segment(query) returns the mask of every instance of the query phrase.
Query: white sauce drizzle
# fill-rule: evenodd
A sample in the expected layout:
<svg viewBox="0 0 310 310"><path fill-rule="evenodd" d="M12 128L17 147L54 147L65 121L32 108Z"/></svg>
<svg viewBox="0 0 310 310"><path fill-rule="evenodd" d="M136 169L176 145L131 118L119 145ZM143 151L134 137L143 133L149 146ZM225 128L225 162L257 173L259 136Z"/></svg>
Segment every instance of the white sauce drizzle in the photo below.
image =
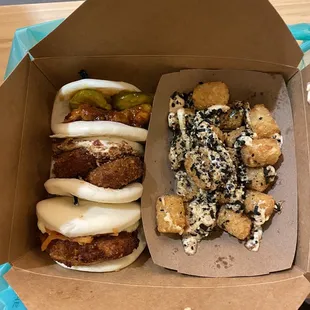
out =
<svg viewBox="0 0 310 310"><path fill-rule="evenodd" d="M237 212L243 212L245 195L246 171L245 167L238 156L243 145L252 146L252 141L257 135L253 132L249 115L250 109L249 103L239 101L234 103L234 108L243 110L244 116L245 129L236 140L234 145L236 161L232 158L230 153L212 128L219 125L221 113L227 112L230 108L229 106L215 105L205 110L198 111L194 114L188 111L187 107L191 107L190 95L175 93L171 96L168 120L169 127L174 131L174 137L171 144L169 155L172 167L176 172L176 193L189 202L186 206L186 213L188 225L182 237L182 243L186 254L191 255L195 254L200 241L209 235L216 225L216 216L217 210L216 203L219 198L219 192L223 193L227 202L224 206ZM268 219L265 214L265 209L259 208L252 218L253 226L250 236L245 245L250 251L258 251L262 235L262 226ZM191 167L200 181L206 184L207 191L200 189L196 185L183 169L179 169L186 158L190 158L193 163ZM276 175L274 167L268 166L265 171L265 175L270 181L274 179ZM280 134L273 137L282 145L282 138ZM165 220L169 222L171 218L166 214ZM208 160L208 166L206 170L206 156Z"/></svg>

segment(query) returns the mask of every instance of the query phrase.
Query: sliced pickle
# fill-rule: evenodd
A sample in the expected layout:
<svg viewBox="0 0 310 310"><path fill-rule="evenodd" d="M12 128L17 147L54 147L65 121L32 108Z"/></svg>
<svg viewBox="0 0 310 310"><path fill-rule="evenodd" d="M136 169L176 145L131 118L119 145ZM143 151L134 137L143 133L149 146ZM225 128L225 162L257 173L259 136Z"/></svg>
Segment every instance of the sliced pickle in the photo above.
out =
<svg viewBox="0 0 310 310"><path fill-rule="evenodd" d="M69 102L69 103L71 110L78 108L79 104L87 103L98 107L107 110L111 110L111 106L108 102L107 100L101 92L93 89L84 89L79 91L73 96Z"/></svg>
<svg viewBox="0 0 310 310"><path fill-rule="evenodd" d="M112 97L112 103L113 107L117 110L123 110L128 109L141 104L151 104L153 100L153 96L151 95L140 92L136 92L122 91Z"/></svg>

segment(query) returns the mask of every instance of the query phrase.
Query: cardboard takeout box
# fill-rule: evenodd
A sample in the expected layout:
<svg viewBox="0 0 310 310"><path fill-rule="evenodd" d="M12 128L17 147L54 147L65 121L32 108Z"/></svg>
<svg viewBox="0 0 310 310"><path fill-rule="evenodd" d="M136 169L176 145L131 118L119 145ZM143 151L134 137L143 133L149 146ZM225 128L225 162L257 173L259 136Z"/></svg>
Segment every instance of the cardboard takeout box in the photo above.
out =
<svg viewBox="0 0 310 310"><path fill-rule="evenodd" d="M267 0L208 1L162 0L103 1L88 0L53 32L30 51L34 59L26 56L0 88L1 108L1 124L0 181L2 198L0 224L0 262L11 261L14 268L5 276L29 309L184 309L235 309L295 309L299 306L310 291L309 277L310 227L310 192L309 142L310 108L306 101L305 85L310 78L310 67L298 72L297 66L303 54L284 23ZM35 210L36 203L47 196L42 183L49 177L51 149L49 136L51 109L56 92L63 85L78 78L78 71L84 69L94 78L126 81L135 85L144 91L155 92L158 81L163 74L191 68L226 69L249 70L282 74L286 81L293 112L298 180L298 239L295 260L292 269L263 276L232 278L201 278L182 275L155 265L147 253L130 267L119 272L107 274L94 274L74 272L60 268L38 249Z"/></svg>

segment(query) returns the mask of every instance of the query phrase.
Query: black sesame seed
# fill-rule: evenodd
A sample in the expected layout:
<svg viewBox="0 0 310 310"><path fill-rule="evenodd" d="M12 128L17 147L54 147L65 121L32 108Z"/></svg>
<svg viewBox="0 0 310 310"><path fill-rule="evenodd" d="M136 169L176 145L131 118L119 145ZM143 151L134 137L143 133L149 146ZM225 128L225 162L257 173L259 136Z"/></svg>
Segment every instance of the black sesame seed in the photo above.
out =
<svg viewBox="0 0 310 310"><path fill-rule="evenodd" d="M89 77L87 71L82 69L83 70L81 70L77 73L80 75L81 79L85 79Z"/></svg>
<svg viewBox="0 0 310 310"><path fill-rule="evenodd" d="M259 210L259 206L257 204L254 208L254 212L253 210L254 215L258 215L258 216L262 214L257 210Z"/></svg>
<svg viewBox="0 0 310 310"><path fill-rule="evenodd" d="M200 226L200 230L201 229L205 231L209 230L208 229L208 228L205 224L201 223L203 224L200 224L199 228Z"/></svg>
<svg viewBox="0 0 310 310"><path fill-rule="evenodd" d="M172 93L174 94L171 95L171 98L175 98L178 94L178 92L176 91Z"/></svg>
<svg viewBox="0 0 310 310"><path fill-rule="evenodd" d="M73 204L76 206L80 205L79 204L79 202L78 197L74 196L73 197Z"/></svg>
<svg viewBox="0 0 310 310"><path fill-rule="evenodd" d="M211 208L210 212L211 218L215 218L215 215L213 210Z"/></svg>

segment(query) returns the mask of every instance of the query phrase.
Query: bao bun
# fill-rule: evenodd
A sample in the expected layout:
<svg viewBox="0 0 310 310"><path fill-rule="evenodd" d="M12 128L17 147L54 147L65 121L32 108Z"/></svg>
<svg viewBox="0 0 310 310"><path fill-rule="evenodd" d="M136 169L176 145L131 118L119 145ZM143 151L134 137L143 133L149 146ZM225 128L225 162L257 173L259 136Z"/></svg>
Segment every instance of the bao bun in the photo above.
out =
<svg viewBox="0 0 310 310"><path fill-rule="evenodd" d="M126 267L135 261L143 251L146 245L142 229L139 225L141 216L140 211L140 204L135 202L126 204L103 204L80 200L78 206L75 206L72 199L65 197L58 197L44 200L38 203L36 208L38 220L38 228L44 234L47 232L57 232L68 238L72 238L84 236L95 236L107 234L117 234L124 231L130 233L138 230L139 245L132 253L123 257L93 264L69 267L62 263L55 261L62 267L75 270L93 272L107 272L116 271Z"/></svg>
<svg viewBox="0 0 310 310"><path fill-rule="evenodd" d="M68 197L56 197L40 201L37 205L36 209L38 220L38 227L41 232L45 233L46 229L57 232L67 237L71 238L81 236L88 236L104 234L109 234L123 231L136 230L132 228L137 228L137 222L141 219L140 208L140 203L134 202L123 204L103 204L89 201L79 200L79 205L75 206L73 203L73 199Z"/></svg>
<svg viewBox="0 0 310 310"><path fill-rule="evenodd" d="M61 196L68 196L70 197L75 196L79 198L91 201L103 203L126 203L134 201L141 198L143 191L143 187L141 183L136 182L128 185L120 189L102 188L83 180L75 179L53 178L46 181L44 185L47 192L50 194Z"/></svg>
<svg viewBox="0 0 310 310"><path fill-rule="evenodd" d="M57 178L53 171L54 167L54 161L52 161L51 170L51 178L44 185L48 193L60 196L75 196L82 199L103 203L125 203L137 200L142 197L143 187L141 183L135 182L127 185L119 189L105 188L97 186L81 179L61 177L62 178ZM144 148L140 143L134 142L120 138L113 137L93 137L89 138L85 138L67 139L56 147L58 152L64 152L71 151L78 148L84 148L93 156L98 159L113 160L119 157L128 155L137 156L143 156L144 152ZM128 170L133 167L128 166Z"/></svg>
<svg viewBox="0 0 310 310"><path fill-rule="evenodd" d="M65 85L60 89L56 96L53 107L51 123L51 128L55 138L74 137L97 136L112 136L121 137L133 141L146 141L147 133L146 129L134 127L117 122L105 121L77 121L69 123L63 123L66 115L70 112L69 101L76 92L83 89L99 89L104 95L111 96L125 90L132 91L141 91L136 87L128 83L93 79L83 79Z"/></svg>
<svg viewBox="0 0 310 310"><path fill-rule="evenodd" d="M145 238L142 231L139 231L138 237L140 242L138 248L136 249L130 254L124 257L117 259L111 260L104 262L92 265L84 266L75 266L69 267L61 263L56 261L56 263L60 265L61 267L69 269L78 271L91 272L111 272L120 270L128 266L134 262L141 254L145 248L146 247L146 243Z"/></svg>

